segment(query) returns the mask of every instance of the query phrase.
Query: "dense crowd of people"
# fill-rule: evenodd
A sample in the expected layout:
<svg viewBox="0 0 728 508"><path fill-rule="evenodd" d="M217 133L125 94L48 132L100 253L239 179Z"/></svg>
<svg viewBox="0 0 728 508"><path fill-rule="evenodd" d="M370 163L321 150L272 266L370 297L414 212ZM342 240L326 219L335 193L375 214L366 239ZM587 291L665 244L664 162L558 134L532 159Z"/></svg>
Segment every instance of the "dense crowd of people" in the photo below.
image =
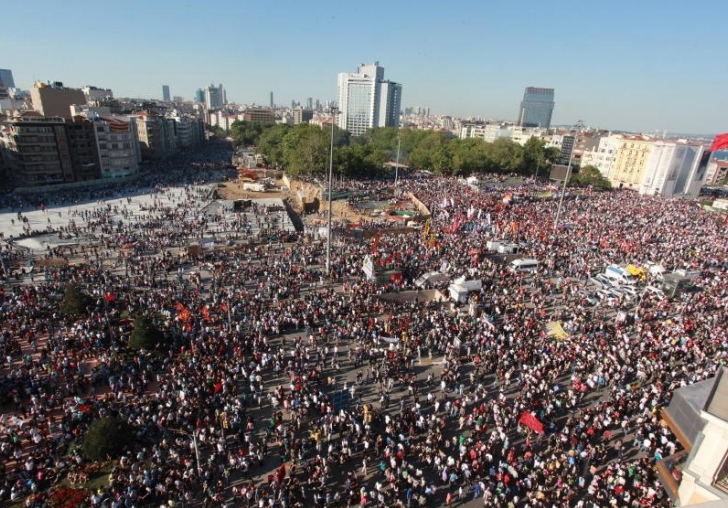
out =
<svg viewBox="0 0 728 508"><path fill-rule="evenodd" d="M556 202L542 197L550 188L533 180L514 187L468 185L455 179L400 180L399 195L414 194L433 212L427 230L355 241L341 236L334 243L329 274L325 270L325 247L309 234L298 235L296 242L212 249L192 258L166 236L184 221L203 220L183 213L206 195L190 184L183 200L158 212L171 215L126 224L136 235L104 222L104 207L76 221L103 241L97 252L61 268L47 268L53 275L43 283L5 285L2 295L0 349L0 454L0 502L24 500L26 506L45 507L51 487L63 480L82 486L99 470L109 473L107 482L88 494L92 506L124 507L237 506L433 506L477 502L496 507L609 506L670 506L670 500L655 475L655 463L682 448L661 420L660 413L676 389L712 377L725 359L728 247L721 221L689 202L637 196L629 191L585 192L566 199L559 224L552 224ZM647 263L699 271L692 290L669 300L645 291L638 300L619 299L613 307L591 304L585 296L588 279L614 263ZM122 456L101 465L89 461L78 446L92 422L108 416L123 418L134 431ZM437 271L483 281L466 306L455 308L415 289L414 281L425 272ZM485 249L486 241L506 237L542 264L532 277L513 273ZM153 315L166 335L162 350L138 352L127 347L134 317ZM80 285L93 300L86 315L62 316L58 304L68 283ZM361 263L368 254L380 268L402 274L379 282L364 279ZM555 340L544 332L547 321L559 321L568 335ZM525 412L543 427L540 433L521 424ZM261 208L246 212L245 221L255 221L269 213ZM376 189L378 182L356 182L358 190ZM208 228L224 218L213 214L204 219ZM129 257L122 246L137 241Z"/></svg>

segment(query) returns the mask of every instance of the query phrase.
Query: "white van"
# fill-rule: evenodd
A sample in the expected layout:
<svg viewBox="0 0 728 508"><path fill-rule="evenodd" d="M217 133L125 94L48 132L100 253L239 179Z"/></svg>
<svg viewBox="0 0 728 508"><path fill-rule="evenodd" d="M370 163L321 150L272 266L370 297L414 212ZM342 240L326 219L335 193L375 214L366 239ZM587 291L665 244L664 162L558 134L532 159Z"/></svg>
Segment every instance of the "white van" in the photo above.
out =
<svg viewBox="0 0 728 508"><path fill-rule="evenodd" d="M513 272L513 273L532 272L536 271L538 268L538 262L536 259L523 258L519 259L516 259L510 262L508 266L509 270Z"/></svg>
<svg viewBox="0 0 728 508"><path fill-rule="evenodd" d="M611 265L606 268L604 274L607 278L623 284L635 284L636 282L635 278L625 269L617 265Z"/></svg>

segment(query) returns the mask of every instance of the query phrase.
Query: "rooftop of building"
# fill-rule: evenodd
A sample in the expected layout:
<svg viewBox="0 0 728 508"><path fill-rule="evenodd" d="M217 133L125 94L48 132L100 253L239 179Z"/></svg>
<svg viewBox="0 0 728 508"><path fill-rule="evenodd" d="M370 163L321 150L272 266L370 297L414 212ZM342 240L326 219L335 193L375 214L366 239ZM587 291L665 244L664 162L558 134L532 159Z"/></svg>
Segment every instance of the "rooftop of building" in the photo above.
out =
<svg viewBox="0 0 728 508"><path fill-rule="evenodd" d="M670 427L685 448L690 450L705 425L705 420L702 416L703 412L728 423L728 377L726 368L721 368L716 376L701 382L683 387L675 391L669 405L663 412L664 418L670 423Z"/></svg>

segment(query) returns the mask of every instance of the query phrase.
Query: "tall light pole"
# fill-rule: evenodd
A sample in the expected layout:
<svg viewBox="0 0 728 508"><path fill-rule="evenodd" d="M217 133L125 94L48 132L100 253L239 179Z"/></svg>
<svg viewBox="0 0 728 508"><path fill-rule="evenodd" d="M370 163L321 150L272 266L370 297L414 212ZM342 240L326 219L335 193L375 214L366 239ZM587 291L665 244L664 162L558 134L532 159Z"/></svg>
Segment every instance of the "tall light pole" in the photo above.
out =
<svg viewBox="0 0 728 508"><path fill-rule="evenodd" d="M570 175L573 157L574 150L576 143L576 134L574 137L574 142L572 146L568 163L567 170L562 189L557 209L557 211L554 223L554 229L557 229L560 215L565 192L566 188Z"/></svg>
<svg viewBox="0 0 728 508"><path fill-rule="evenodd" d="M334 130L335 121L338 110L336 107L331 107L331 130L330 159L328 181L328 204L327 233L326 256L326 267L327 277L330 277L331 267L331 248L332 226L332 189L333 167Z"/></svg>
<svg viewBox="0 0 728 508"><path fill-rule="evenodd" d="M395 195L396 197L396 192L398 181L398 173L400 156L401 140L401 132L398 127L397 136L397 142L398 140L397 147L396 159L395 174L395 178L394 185Z"/></svg>
<svg viewBox="0 0 728 508"><path fill-rule="evenodd" d="M191 434L185 431L178 429L168 429L172 432L184 435L190 437L192 437L192 441L194 448L197 466L197 471L198 475L201 475L202 470L200 462L199 451L197 440L197 429L193 430Z"/></svg>

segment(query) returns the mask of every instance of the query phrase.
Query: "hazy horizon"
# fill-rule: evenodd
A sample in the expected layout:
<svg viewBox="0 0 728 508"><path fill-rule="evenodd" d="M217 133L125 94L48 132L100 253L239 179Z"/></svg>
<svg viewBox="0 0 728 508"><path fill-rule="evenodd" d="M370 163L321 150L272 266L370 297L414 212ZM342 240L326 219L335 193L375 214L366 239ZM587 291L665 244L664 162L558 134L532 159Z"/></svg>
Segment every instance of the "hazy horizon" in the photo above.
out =
<svg viewBox="0 0 728 508"><path fill-rule="evenodd" d="M362 4L329 1L219 2L198 5L161 0L146 4L140 0L99 2L80 0L69 3L7 3L3 8L4 23L0 39L9 50L0 59L0 68L12 69L17 87L28 89L34 81L61 81L74 88L89 85L113 89L115 96L161 98L163 84L170 85L171 95L191 99L195 90L212 83L225 85L229 102L268 104L271 90L279 106L311 97L323 101L336 99L336 74L355 71L358 63L380 61L386 78L403 85L403 107L429 107L432 114L515 120L525 86L555 88L554 124L570 125L582 120L591 127L638 132L710 133L728 131L728 96L725 92L728 70L721 66L722 46L716 43L728 5L701 0L689 4L667 1L558 2L450 2L446 5L423 2L416 9L394 2L373 1Z"/></svg>

